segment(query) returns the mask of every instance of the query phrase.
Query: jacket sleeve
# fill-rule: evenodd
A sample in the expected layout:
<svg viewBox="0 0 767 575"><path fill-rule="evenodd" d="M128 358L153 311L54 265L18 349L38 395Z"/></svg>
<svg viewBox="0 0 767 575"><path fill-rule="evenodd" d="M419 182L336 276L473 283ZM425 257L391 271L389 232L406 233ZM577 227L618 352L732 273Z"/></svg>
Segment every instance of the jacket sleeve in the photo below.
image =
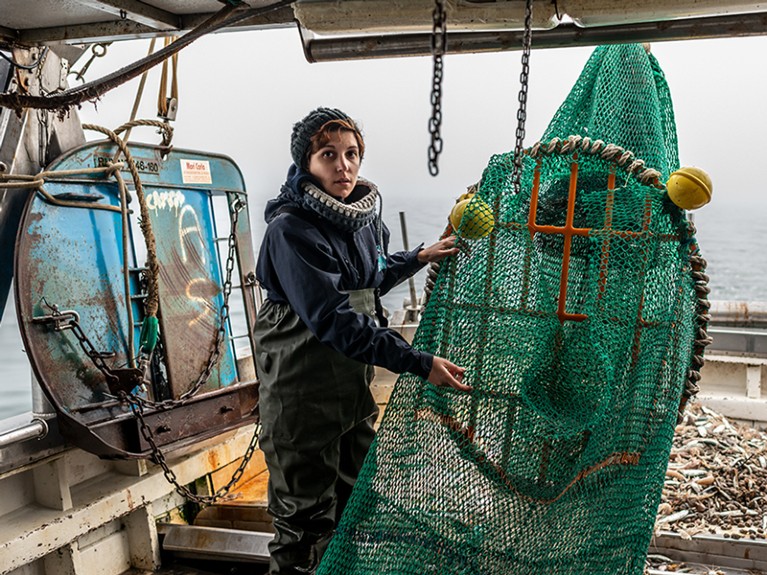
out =
<svg viewBox="0 0 767 575"><path fill-rule="evenodd" d="M367 315L355 312L350 303L348 295L341 290L341 270L332 250L319 231L287 213L271 222L264 241L270 257L271 275L280 283L276 287L285 297L290 306L320 341L346 356L364 363L380 366L397 373L409 372L427 379L433 363L433 355L413 348L395 331L380 327Z"/></svg>
<svg viewBox="0 0 767 575"><path fill-rule="evenodd" d="M417 258L418 253L423 249L423 243L411 251L401 251L388 254L386 260L387 267L384 271L384 276L382 281L378 287L381 295L387 294L390 290L418 272L425 264L420 263ZM389 241L390 233L387 227L383 223L384 244L387 251Z"/></svg>
<svg viewBox="0 0 767 575"><path fill-rule="evenodd" d="M380 294L384 295L408 278L412 276L425 266L417 260L417 255L424 246L421 244L415 249L409 252L404 251L396 252L387 256L387 267L385 271L383 280L379 286Z"/></svg>

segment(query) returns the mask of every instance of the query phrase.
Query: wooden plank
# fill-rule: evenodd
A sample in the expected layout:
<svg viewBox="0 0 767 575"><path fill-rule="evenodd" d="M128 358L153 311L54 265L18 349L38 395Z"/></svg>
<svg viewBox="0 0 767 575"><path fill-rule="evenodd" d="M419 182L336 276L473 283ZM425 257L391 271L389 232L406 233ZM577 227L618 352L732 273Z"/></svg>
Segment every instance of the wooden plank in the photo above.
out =
<svg viewBox="0 0 767 575"><path fill-rule="evenodd" d="M226 498L219 503L219 505L228 505L265 507L267 503L267 499L268 471L264 470L262 473L252 478L245 483L240 485L230 493L230 497Z"/></svg>
<svg viewBox="0 0 767 575"><path fill-rule="evenodd" d="M263 453L260 449L256 449L240 480L233 486L231 493L237 492L253 479L266 471L266 466ZM242 459L238 459L221 468L212 461L210 467L217 470L210 474L211 484L214 491L218 490L228 482L239 465Z"/></svg>
<svg viewBox="0 0 767 575"><path fill-rule="evenodd" d="M741 569L753 569L767 572L767 541L763 540L732 539L713 535L696 535L689 539L684 539L676 533L664 532L654 537L650 547L650 553L658 553L675 560L710 564Z"/></svg>

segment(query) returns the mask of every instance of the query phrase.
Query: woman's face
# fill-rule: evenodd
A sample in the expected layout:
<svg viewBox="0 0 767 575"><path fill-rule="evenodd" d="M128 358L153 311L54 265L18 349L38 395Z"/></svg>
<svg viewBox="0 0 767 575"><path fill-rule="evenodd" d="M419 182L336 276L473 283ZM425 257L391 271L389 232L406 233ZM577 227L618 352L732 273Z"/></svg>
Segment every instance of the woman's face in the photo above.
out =
<svg viewBox="0 0 767 575"><path fill-rule="evenodd" d="M340 131L331 134L328 143L317 151L310 155L308 169L309 173L317 179L325 191L337 199L345 200L356 186L360 164L359 147L354 133L350 131Z"/></svg>

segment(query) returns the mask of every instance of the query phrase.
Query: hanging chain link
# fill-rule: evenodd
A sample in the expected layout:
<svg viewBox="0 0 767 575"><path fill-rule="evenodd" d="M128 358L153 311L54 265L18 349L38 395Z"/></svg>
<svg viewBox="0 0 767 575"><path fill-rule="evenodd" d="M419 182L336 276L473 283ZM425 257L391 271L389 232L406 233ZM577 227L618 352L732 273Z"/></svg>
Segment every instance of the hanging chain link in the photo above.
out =
<svg viewBox="0 0 767 575"><path fill-rule="evenodd" d="M128 399L127 394L121 394L125 400L129 402L130 408L139 423L142 436L150 446L153 461L161 467L167 481L174 486L175 490L183 497L200 504L211 504L225 496L241 478L257 447L261 432L261 425L259 420L256 423L253 435L240 463L228 482L209 496L196 494L180 483L175 473L168 464L163 453L154 440L154 435L143 417L143 406Z"/></svg>
<svg viewBox="0 0 767 575"><path fill-rule="evenodd" d="M46 110L37 110L36 114L38 122L38 163L40 167L44 169L48 163L47 159L49 145L50 133L50 112ZM45 96L47 93L44 81L45 75L43 71L49 52L46 46L38 56L35 74L37 79L37 86L40 95Z"/></svg>
<svg viewBox="0 0 767 575"><path fill-rule="evenodd" d="M447 21L445 7L445 0L435 0L435 8L433 12L433 27L431 39L431 49L433 56L433 69L431 98L432 112L429 122L429 131L431 138L428 154L428 167L431 175L435 176L439 174L438 158L443 148L443 141L440 133L442 120L441 102L442 98L443 64L443 56L447 48Z"/></svg>
<svg viewBox="0 0 767 575"><path fill-rule="evenodd" d="M517 119L516 138L514 154L514 166L512 174L512 182L514 193L519 193L521 185L521 172L523 157L523 145L525 134L526 110L528 89L529 73L529 62L531 49L532 35L532 8L533 0L526 0L523 40L522 43L522 69L520 75L520 88L518 96L519 106L517 113Z"/></svg>

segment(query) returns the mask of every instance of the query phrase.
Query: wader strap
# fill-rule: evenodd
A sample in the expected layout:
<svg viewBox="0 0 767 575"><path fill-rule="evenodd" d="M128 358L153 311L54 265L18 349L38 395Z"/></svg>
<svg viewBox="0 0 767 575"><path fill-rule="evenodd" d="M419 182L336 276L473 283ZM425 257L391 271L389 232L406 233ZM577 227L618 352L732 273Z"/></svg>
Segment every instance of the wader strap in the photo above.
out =
<svg viewBox="0 0 767 575"><path fill-rule="evenodd" d="M377 320L376 300L375 291L372 287L367 289L355 290L349 290L344 292L349 296L350 304L357 313L362 313L371 317Z"/></svg>

